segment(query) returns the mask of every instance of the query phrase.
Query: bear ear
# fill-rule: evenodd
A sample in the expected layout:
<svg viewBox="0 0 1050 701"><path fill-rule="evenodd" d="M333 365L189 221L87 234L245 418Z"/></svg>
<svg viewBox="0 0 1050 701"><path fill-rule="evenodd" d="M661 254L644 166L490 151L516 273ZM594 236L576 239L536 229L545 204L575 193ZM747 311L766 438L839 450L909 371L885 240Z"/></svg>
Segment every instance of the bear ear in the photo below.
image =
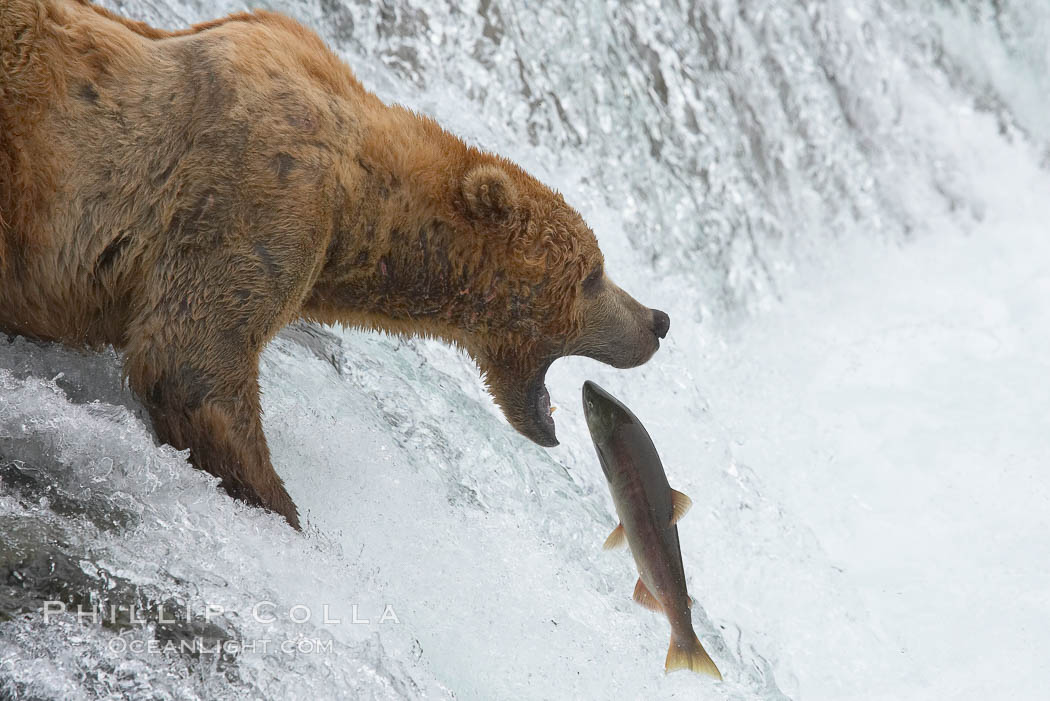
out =
<svg viewBox="0 0 1050 701"><path fill-rule="evenodd" d="M517 201L517 191L508 174L496 164L483 164L473 168L464 176L462 187L463 196L468 215L476 219L495 221L505 220L515 208Z"/></svg>

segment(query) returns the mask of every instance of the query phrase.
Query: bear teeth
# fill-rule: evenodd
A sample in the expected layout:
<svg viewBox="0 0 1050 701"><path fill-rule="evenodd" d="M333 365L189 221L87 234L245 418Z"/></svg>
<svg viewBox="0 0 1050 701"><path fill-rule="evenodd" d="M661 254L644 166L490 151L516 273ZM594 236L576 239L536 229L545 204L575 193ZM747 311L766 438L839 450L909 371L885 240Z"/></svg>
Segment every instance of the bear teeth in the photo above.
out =
<svg viewBox="0 0 1050 701"><path fill-rule="evenodd" d="M548 422L552 423L551 415L553 412L550 402L550 393L544 385L538 397L538 407L540 415L543 418Z"/></svg>

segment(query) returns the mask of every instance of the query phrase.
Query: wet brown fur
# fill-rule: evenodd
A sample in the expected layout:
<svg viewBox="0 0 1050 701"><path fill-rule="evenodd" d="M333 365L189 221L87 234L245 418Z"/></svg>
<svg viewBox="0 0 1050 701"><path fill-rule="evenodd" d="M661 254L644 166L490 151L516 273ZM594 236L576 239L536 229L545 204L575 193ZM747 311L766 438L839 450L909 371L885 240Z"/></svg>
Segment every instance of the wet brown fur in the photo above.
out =
<svg viewBox="0 0 1050 701"><path fill-rule="evenodd" d="M160 439L190 451L194 464L220 477L229 493L282 514L297 527L297 512L272 466L261 426L257 377L258 353L281 327L297 318L441 338L464 347L478 362L495 397L514 426L532 438L526 386L557 356L581 352L622 367L645 361L655 350L650 313L601 274L602 256L591 230L562 198L507 160L469 147L428 118L377 100L313 32L285 16L263 11L238 14L169 33L118 16L83 0L0 0L0 330L83 347L115 346L124 350L126 378L150 411ZM597 269L601 282L584 294L582 281Z"/></svg>

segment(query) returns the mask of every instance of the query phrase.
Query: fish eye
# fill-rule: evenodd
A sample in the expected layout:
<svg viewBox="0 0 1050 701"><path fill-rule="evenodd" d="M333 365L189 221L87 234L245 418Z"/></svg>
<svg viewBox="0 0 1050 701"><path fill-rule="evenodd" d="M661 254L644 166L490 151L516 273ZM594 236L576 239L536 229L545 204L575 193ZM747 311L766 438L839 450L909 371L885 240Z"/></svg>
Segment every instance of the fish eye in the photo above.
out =
<svg viewBox="0 0 1050 701"><path fill-rule="evenodd" d="M593 402L592 400L588 400L587 403L587 405L589 409L593 409Z"/></svg>

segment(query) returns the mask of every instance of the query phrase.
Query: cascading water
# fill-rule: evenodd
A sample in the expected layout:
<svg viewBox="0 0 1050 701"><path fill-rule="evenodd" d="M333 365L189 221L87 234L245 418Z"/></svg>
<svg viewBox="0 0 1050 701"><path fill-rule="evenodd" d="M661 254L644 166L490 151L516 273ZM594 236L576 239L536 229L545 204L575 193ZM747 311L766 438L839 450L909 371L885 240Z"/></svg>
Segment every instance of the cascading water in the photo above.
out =
<svg viewBox="0 0 1050 701"><path fill-rule="evenodd" d="M1019 2L830 2L459 3L296 1L269 5L315 27L380 97L426 112L470 142L510 157L562 192L595 229L617 283L672 316L671 332L662 350L643 368L621 372L581 359L560 360L548 375L562 446L550 451L534 446L508 428L466 357L437 343L298 325L275 339L262 358L264 422L274 461L308 526L299 536L276 517L231 500L177 450L157 446L142 408L122 385L116 353L84 354L19 338L0 341L0 699L420 698L1038 698L1045 685L1050 597L1046 416L1050 299L1048 78L1050 10ZM694 508L679 525L696 627L727 681L661 672L669 634L666 621L629 600L636 575L629 557L600 551L616 518L579 409L579 385L592 377L631 405L660 447L672 486L692 496ZM157 26L177 27L246 8L230 2L128 0L104 5Z"/></svg>

